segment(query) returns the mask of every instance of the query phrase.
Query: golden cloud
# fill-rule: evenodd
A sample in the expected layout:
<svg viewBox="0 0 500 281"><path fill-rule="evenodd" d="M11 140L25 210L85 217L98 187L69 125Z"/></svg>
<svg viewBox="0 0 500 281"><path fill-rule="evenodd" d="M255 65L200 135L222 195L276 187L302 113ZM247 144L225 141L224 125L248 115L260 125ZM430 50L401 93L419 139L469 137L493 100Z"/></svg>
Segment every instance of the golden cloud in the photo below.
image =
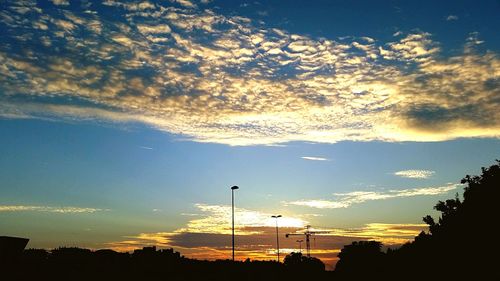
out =
<svg viewBox="0 0 500 281"><path fill-rule="evenodd" d="M185 256L192 258L213 260L220 259L230 259L232 250L231 245L231 208L227 206L196 204L201 213L197 215L190 214L190 218L185 227L169 232L143 233L133 236L125 236L123 240L106 243L103 245L118 251L129 251L146 246L157 246L163 248L174 248ZM428 230L426 224L403 224L371 223L357 228L310 228L310 230L320 232L311 239L311 254L319 258L325 262L328 268L333 269L337 259L337 255L342 247L354 241L365 240L379 240L387 246L397 246L410 241L422 231ZM275 243L276 236L275 221L268 214L254 210L236 209L236 248L235 255L237 260L243 260L247 258L258 260L275 260L277 251ZM279 222L280 252L284 255L291 252L299 252L298 236L285 237L285 233L302 233L307 222L285 216ZM301 249L305 251L305 242Z"/></svg>
<svg viewBox="0 0 500 281"><path fill-rule="evenodd" d="M325 232L317 235L311 240L311 255L318 257L325 262L328 268L333 268L338 259L337 255L342 247L354 241L365 240L377 240L388 246L398 246L411 240L422 231L427 230L427 225L421 224L399 224L371 223L362 227L349 229L329 228L314 229L312 230ZM105 246L120 251L130 251L145 246L157 246L165 248L173 247L187 257L212 260L219 259L229 259L231 255L231 235L222 233L196 233L186 232L186 228L174 232L142 233L136 236L128 236L122 241L106 243ZM243 260L247 258L259 260L276 260L275 227L259 226L247 230L255 234L249 235L236 235L237 245L235 255L237 260ZM280 245L280 252L284 254L299 251L299 245L295 240L301 237L292 236L288 239L284 237L285 233L302 232L296 228L283 227L279 229L281 234ZM305 251L305 242L301 249Z"/></svg>

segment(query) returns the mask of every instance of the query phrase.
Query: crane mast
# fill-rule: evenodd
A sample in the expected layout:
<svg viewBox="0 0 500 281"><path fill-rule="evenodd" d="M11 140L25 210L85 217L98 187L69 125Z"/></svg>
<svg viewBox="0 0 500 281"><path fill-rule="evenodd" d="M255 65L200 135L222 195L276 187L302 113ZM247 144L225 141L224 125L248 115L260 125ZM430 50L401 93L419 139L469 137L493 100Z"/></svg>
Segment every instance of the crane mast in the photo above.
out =
<svg viewBox="0 0 500 281"><path fill-rule="evenodd" d="M310 240L311 236L322 233L331 233L328 231L312 231L310 230L311 226L309 225L307 225L305 230L302 232L288 233L285 235L287 239L290 236L305 236L306 246L306 253L307 257L310 257L310 248L311 250Z"/></svg>

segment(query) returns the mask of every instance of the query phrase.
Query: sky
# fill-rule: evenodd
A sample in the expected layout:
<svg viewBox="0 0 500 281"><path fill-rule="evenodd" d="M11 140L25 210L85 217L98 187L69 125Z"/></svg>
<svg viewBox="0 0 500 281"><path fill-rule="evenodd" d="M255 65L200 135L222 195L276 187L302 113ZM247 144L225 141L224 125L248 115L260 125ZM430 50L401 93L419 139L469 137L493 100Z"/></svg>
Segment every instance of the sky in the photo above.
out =
<svg viewBox="0 0 500 281"><path fill-rule="evenodd" d="M421 220L426 214L439 215L432 209L437 201L451 198L464 189L459 180L467 174L480 174L480 167L490 165L500 153L500 72L499 1L225 1L211 0L117 1L0 1L0 235L30 237L28 247L45 248L72 246L127 251L144 246L172 247L186 256L203 259L231 258L231 185L241 187L235 191L236 259L276 259L275 222L271 215L279 215L281 252L298 251L300 236L285 237L284 233L299 233L307 225L324 232L315 238L311 251L332 269L342 246L356 240L379 240L387 247L397 247L427 228Z"/></svg>

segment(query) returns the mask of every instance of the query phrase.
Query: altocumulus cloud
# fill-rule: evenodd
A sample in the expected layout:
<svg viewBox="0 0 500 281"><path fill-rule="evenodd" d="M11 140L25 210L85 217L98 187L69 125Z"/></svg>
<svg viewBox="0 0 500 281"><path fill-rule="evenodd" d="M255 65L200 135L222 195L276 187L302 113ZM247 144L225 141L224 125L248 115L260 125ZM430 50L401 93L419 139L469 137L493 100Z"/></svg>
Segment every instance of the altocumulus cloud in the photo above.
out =
<svg viewBox="0 0 500 281"><path fill-rule="evenodd" d="M498 137L500 133L499 95L500 61L498 54L491 51L477 52L475 46L482 42L476 33L464 41L463 51L452 57L443 57L438 42L427 32L398 33L393 42L383 42L367 37L342 39L318 38L296 34L239 16L228 16L207 8L203 1L195 4L188 0L152 2L120 2L109 0L100 3L55 1L56 5L39 6L35 0L5 2L0 13L0 27L2 34L0 45L0 116L7 118L52 118L60 120L105 120L113 122L138 122L200 142L215 142L233 145L274 144L292 141L308 141L332 143L344 140L421 141L438 141L464 137Z"/></svg>
<svg viewBox="0 0 500 281"><path fill-rule="evenodd" d="M368 201L381 200L418 196L424 196L444 194L461 186L460 184L450 184L445 186L433 187L427 187L408 189L381 191L357 191L345 193L334 193L333 195L338 198L334 200L300 200L288 202L282 202L286 205L292 205L312 207L312 208L327 209L346 208L354 204L364 203Z"/></svg>

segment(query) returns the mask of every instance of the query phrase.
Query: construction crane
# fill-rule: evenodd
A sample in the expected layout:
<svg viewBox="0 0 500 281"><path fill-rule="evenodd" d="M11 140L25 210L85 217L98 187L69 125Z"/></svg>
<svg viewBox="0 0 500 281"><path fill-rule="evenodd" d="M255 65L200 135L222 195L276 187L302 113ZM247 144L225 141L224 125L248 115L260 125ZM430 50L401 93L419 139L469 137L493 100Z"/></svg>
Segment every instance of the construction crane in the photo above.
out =
<svg viewBox="0 0 500 281"><path fill-rule="evenodd" d="M299 243L299 250L301 254L302 252L302 244L303 240L302 239L295 241Z"/></svg>
<svg viewBox="0 0 500 281"><path fill-rule="evenodd" d="M312 231L310 230L311 226L309 225L307 225L305 230L301 232L289 233L288 233L285 235L287 239L290 236L305 236L306 247L306 251L307 257L310 257L310 248L311 250L310 239L312 235L313 237L313 239L316 234L330 233L330 231Z"/></svg>

